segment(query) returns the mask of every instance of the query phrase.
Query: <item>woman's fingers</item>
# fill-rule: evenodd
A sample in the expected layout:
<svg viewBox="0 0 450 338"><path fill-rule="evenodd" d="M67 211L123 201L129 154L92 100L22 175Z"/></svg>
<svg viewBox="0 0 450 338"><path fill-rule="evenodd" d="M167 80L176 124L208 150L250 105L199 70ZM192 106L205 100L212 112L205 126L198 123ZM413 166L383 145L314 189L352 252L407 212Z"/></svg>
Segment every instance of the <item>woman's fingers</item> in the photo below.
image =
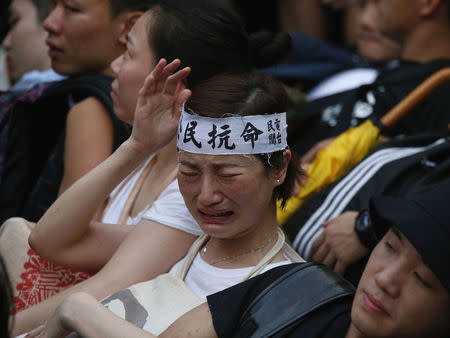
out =
<svg viewBox="0 0 450 338"><path fill-rule="evenodd" d="M163 94L172 95L176 93L179 82L183 80L187 77L190 72L190 68L186 67L174 73L181 63L180 59L176 59L167 65L166 59L161 59L145 80L144 84L140 92L141 95L146 96L153 94L158 92Z"/></svg>
<svg viewBox="0 0 450 338"><path fill-rule="evenodd" d="M175 103L175 108L173 114L174 114L173 119L174 117L177 121L180 118L182 107L187 100L188 100L191 95L191 91L188 89L183 89L179 94Z"/></svg>
<svg viewBox="0 0 450 338"><path fill-rule="evenodd" d="M161 59L146 78L143 86L140 93L142 95L148 95L156 91L157 88L158 80L163 72L166 66L167 62L165 59Z"/></svg>
<svg viewBox="0 0 450 338"><path fill-rule="evenodd" d="M170 75L165 83L165 87L163 89L163 94L172 95L174 95L180 88L180 83L185 79L186 79L189 74L191 70L189 67L185 67L174 74Z"/></svg>

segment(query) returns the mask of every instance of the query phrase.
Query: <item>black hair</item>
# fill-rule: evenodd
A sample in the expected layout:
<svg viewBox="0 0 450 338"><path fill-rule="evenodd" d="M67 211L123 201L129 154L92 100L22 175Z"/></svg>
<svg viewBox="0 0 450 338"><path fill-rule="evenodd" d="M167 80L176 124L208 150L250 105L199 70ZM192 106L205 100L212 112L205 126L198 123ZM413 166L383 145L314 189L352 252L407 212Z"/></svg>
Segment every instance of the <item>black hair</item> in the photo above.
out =
<svg viewBox="0 0 450 338"><path fill-rule="evenodd" d="M450 24L450 0L444 0L445 5L447 9L447 20Z"/></svg>
<svg viewBox="0 0 450 338"><path fill-rule="evenodd" d="M148 27L149 44L154 53L157 60L164 58L170 61L179 57L182 63L181 67L190 66L192 70L187 80L188 86L192 88L203 80L219 73L238 73L251 71L255 67L264 67L272 65L281 60L288 52L291 46L290 36L286 33L271 34L267 32L263 32L248 36L242 18L228 6L216 0L150 0L152 12Z"/></svg>
<svg viewBox="0 0 450 338"><path fill-rule="evenodd" d="M140 11L144 12L151 8L153 1L143 0L109 0L112 16L114 17L126 11Z"/></svg>
<svg viewBox="0 0 450 338"><path fill-rule="evenodd" d="M8 20L9 16L9 8L12 0L3 0L0 5L0 43L4 39L10 29Z"/></svg>
<svg viewBox="0 0 450 338"><path fill-rule="evenodd" d="M215 76L205 81L193 89L191 98L186 103L186 109L199 115L216 118L232 115L239 115L243 116L272 114L286 111L288 103L288 96L281 82L266 75L255 73L247 73L245 74L236 75L224 74ZM297 160L292 152L293 157L288 166L285 181L274 189L274 199L281 200L282 208L292 194L296 182L304 173L300 168ZM283 158L284 150L272 153L255 155L264 165L267 170L280 169L283 165Z"/></svg>
<svg viewBox="0 0 450 338"><path fill-rule="evenodd" d="M53 1L51 0L30 0L32 4L36 7L39 22L42 24L46 18L49 14L53 5Z"/></svg>
<svg viewBox="0 0 450 338"><path fill-rule="evenodd" d="M13 292L11 284L4 261L0 255L0 319L0 337L10 337L10 331L12 324L9 320L10 314L13 307Z"/></svg>

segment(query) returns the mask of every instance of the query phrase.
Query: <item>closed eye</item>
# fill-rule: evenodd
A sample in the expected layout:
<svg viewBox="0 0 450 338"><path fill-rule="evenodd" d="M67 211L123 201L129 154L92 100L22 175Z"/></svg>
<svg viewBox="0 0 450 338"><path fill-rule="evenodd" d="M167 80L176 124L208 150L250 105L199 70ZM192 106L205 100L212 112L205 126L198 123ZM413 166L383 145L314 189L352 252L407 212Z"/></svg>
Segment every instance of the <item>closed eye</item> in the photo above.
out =
<svg viewBox="0 0 450 338"><path fill-rule="evenodd" d="M192 177L197 176L197 173L193 172L188 172L180 170L179 173L183 175L183 176Z"/></svg>
<svg viewBox="0 0 450 338"><path fill-rule="evenodd" d="M433 286L427 281L423 279L419 273L415 272L414 273L415 277L418 279L421 284L427 288L432 289Z"/></svg>
<svg viewBox="0 0 450 338"><path fill-rule="evenodd" d="M219 176L222 178L231 178L236 177L242 175L238 173L234 173L232 174L220 174Z"/></svg>
<svg viewBox="0 0 450 338"><path fill-rule="evenodd" d="M76 8L68 5L65 5L64 7L67 11L75 13L75 12L79 12L79 9Z"/></svg>
<svg viewBox="0 0 450 338"><path fill-rule="evenodd" d="M395 250L393 246L391 245L389 241L385 241L384 244L386 248L390 251L394 252Z"/></svg>

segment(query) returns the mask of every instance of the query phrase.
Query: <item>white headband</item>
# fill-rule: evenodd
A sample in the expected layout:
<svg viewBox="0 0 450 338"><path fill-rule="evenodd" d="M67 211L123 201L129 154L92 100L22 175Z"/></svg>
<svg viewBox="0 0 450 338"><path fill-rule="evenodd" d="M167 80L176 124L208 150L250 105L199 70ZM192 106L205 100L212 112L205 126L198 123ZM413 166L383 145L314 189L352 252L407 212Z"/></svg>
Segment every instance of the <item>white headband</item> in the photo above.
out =
<svg viewBox="0 0 450 338"><path fill-rule="evenodd" d="M216 155L237 154L255 154L270 153L286 149L287 147L287 130L286 113L279 113L267 115L237 116L222 118L211 118L187 113L183 108L179 124L177 147L181 150L193 153Z"/></svg>

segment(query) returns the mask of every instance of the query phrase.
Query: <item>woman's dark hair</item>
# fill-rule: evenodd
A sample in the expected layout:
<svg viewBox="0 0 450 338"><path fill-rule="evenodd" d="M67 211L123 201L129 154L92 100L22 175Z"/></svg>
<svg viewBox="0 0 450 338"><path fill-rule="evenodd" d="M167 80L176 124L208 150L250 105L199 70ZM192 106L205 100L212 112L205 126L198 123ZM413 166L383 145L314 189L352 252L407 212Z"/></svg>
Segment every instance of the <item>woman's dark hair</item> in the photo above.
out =
<svg viewBox="0 0 450 338"><path fill-rule="evenodd" d="M263 115L277 113L286 111L288 103L288 97L286 92L282 83L266 75L254 73L247 73L238 75L224 74L215 76L205 81L194 88L191 97L186 103L186 109L200 115L215 118L233 115L247 116L252 115ZM298 161L292 152L293 157L288 166L285 181L274 190L274 198L280 201L283 208L287 200L292 194L295 185L295 181L299 179L301 175L304 175L303 171L299 168ZM278 169L282 167L283 163L283 155L284 151L278 151L273 153L256 155L264 165L267 170Z"/></svg>
<svg viewBox="0 0 450 338"><path fill-rule="evenodd" d="M187 80L190 89L204 80L219 73L236 73L249 72L255 67L267 67L280 61L288 52L291 46L290 36L286 33L273 34L265 32L248 36L242 19L228 6L216 0L150 0L152 12L148 27L149 44L155 54L156 60L164 58L170 61L178 57L182 62L181 67L190 66L191 72Z"/></svg>
<svg viewBox="0 0 450 338"><path fill-rule="evenodd" d="M0 255L0 314L1 318L0 323L0 337L10 337L10 332L11 324L9 318L11 311L13 307L13 292L10 280L3 260Z"/></svg>

